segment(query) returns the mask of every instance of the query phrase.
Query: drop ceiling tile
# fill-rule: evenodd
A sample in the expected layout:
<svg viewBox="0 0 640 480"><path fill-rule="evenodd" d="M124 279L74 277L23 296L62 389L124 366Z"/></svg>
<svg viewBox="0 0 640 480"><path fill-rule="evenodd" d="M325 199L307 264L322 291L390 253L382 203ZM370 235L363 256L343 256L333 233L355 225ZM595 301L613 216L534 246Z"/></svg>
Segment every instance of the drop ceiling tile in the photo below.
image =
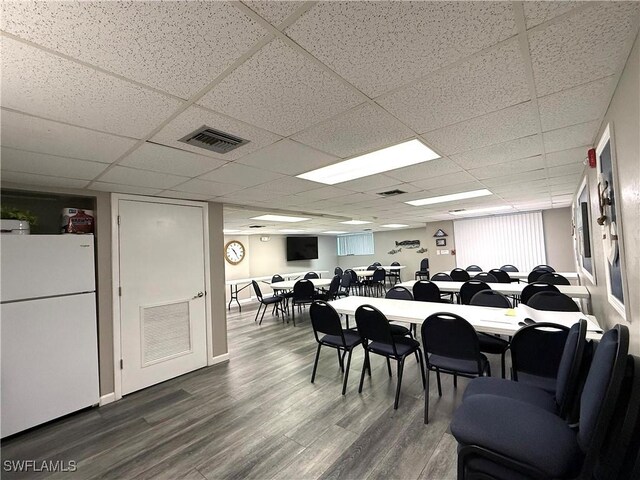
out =
<svg viewBox="0 0 640 480"><path fill-rule="evenodd" d="M329 199L337 199L342 196L348 195L352 193L351 191L331 186L327 186L312 190L308 190L303 192L298 196L290 199L295 201L295 198L306 203L310 201L322 200Z"/></svg>
<svg viewBox="0 0 640 480"><path fill-rule="evenodd" d="M435 188L446 187L449 186L475 182L476 180L473 176L466 172L463 171L426 179L412 182L413 185L421 189L431 190Z"/></svg>
<svg viewBox="0 0 640 480"><path fill-rule="evenodd" d="M9 2L3 7L3 29L18 36L91 64L186 99L204 87L261 39L265 33L259 25L233 6L231 2Z"/></svg>
<svg viewBox="0 0 640 480"><path fill-rule="evenodd" d="M239 186L226 184L216 182L206 181L198 179L192 179L175 186L171 190L190 193L195 193L209 196L211 198L225 195L243 189Z"/></svg>
<svg viewBox="0 0 640 480"><path fill-rule="evenodd" d="M147 187L126 185L104 182L92 182L90 189L94 190L110 192L128 194L147 195L155 196L159 194L163 189L151 188Z"/></svg>
<svg viewBox="0 0 640 480"><path fill-rule="evenodd" d="M90 180L94 178L108 167L108 164L68 158L40 153L29 152L6 147L1 147L2 165L2 172L9 171L63 177L78 179Z"/></svg>
<svg viewBox="0 0 640 480"><path fill-rule="evenodd" d="M128 82L21 43L6 37L2 37L2 106L35 115L116 134L139 138L147 134L180 106L181 102L172 98L135 85Z"/></svg>
<svg viewBox="0 0 640 480"><path fill-rule="evenodd" d="M189 177L194 177L219 167L225 164L225 162L211 157L196 154L186 151L147 142L123 159L119 164L136 168L158 172Z"/></svg>
<svg viewBox="0 0 640 480"><path fill-rule="evenodd" d="M338 187L348 190L358 192L364 192L378 190L382 191L386 190L390 187L398 184L398 180L382 174L377 174L337 184Z"/></svg>
<svg viewBox="0 0 640 480"><path fill-rule="evenodd" d="M384 174L390 177L395 178L404 182L410 182L443 175L460 171L463 170L457 164L448 158L440 158L419 164L392 170Z"/></svg>
<svg viewBox="0 0 640 480"><path fill-rule="evenodd" d="M293 1L286 1L270 0L268 1L244 1L244 3L261 16L275 26L279 25L297 9L301 6L301 3Z"/></svg>
<svg viewBox="0 0 640 480"><path fill-rule="evenodd" d="M125 185L164 189L170 189L188 179L185 177L137 169L121 166L115 166L98 179L100 182L115 183Z"/></svg>
<svg viewBox="0 0 640 480"><path fill-rule="evenodd" d="M466 169L470 169L482 166L503 163L508 161L530 157L542 154L543 151L541 137L537 135L533 135L478 149L473 150L451 156L451 158L455 163Z"/></svg>
<svg viewBox="0 0 640 480"><path fill-rule="evenodd" d="M547 152L552 152L566 150L583 145L588 145L592 144L600 123L599 121L595 121L563 128L543 133L544 144Z"/></svg>
<svg viewBox="0 0 640 480"><path fill-rule="evenodd" d="M537 130L536 119L530 101L453 125L436 130L422 135L428 143L444 154L449 155L500 143L534 134Z"/></svg>
<svg viewBox="0 0 640 480"><path fill-rule="evenodd" d="M251 191L264 193L268 193L272 197L280 195L285 195L298 194L305 191L315 189L323 185L306 180L293 177L285 177L277 180L268 182L251 188Z"/></svg>
<svg viewBox="0 0 640 480"><path fill-rule="evenodd" d="M640 5L636 2L603 2L570 16L562 21L529 32L529 39L532 63L538 95L546 95L614 74L619 66L623 64L629 53L624 43L637 34L637 21L640 10Z"/></svg>
<svg viewBox="0 0 640 480"><path fill-rule="evenodd" d="M526 28L530 28L552 19L569 11L576 7L584 4L584 2L576 1L527 1L523 3L526 24Z"/></svg>
<svg viewBox="0 0 640 480"><path fill-rule="evenodd" d="M544 97L538 99L541 120L543 131L546 131L599 119L608 105L615 85L615 77L611 76L587 84Z"/></svg>
<svg viewBox="0 0 640 480"><path fill-rule="evenodd" d="M495 44L515 34L516 30L511 7L508 3L492 2L320 2L287 29L286 33L325 64L369 95L373 97L411 81L482 49Z"/></svg>
<svg viewBox="0 0 640 480"><path fill-rule="evenodd" d="M8 172L2 171L2 183L4 187L8 183L13 183L25 186L38 186L53 187L76 188L82 188L88 185L88 180L73 179L54 176L49 176L26 173L18 172Z"/></svg>
<svg viewBox="0 0 640 480"><path fill-rule="evenodd" d="M357 203L366 201L370 201L376 198L374 194L363 193L354 193L353 194L344 196L339 198L343 205L352 205Z"/></svg>
<svg viewBox="0 0 640 480"><path fill-rule="evenodd" d="M490 178L483 180L483 183L490 189L493 187L498 187L511 184L522 184L522 188L526 189L528 184L532 181L546 179L548 175L543 167L537 170L513 174L512 175Z"/></svg>
<svg viewBox="0 0 640 480"><path fill-rule="evenodd" d="M580 163L574 163L565 165L552 167L548 169L548 175L550 178L555 177L560 177L568 175L576 175L580 174L585 170L585 166Z"/></svg>
<svg viewBox="0 0 640 480"><path fill-rule="evenodd" d="M474 180L475 181L466 181L465 183L457 184L452 184L444 186L440 185L440 183L434 181L431 188L428 189L428 193L421 198L428 198L436 196L447 195L455 193L471 191L486 188L482 183Z"/></svg>
<svg viewBox="0 0 640 480"><path fill-rule="evenodd" d="M342 158L346 158L396 144L416 135L412 131L383 109L376 105L365 103L337 117L321 123L293 136L293 139Z"/></svg>
<svg viewBox="0 0 640 480"><path fill-rule="evenodd" d="M2 110L0 117L0 126L1 142L3 146L36 152L100 162L112 163L136 143L136 140L107 134L26 115L14 111Z"/></svg>
<svg viewBox="0 0 640 480"><path fill-rule="evenodd" d="M288 139L284 139L259 150L238 160L238 163L256 167L264 170L291 175L296 175L332 164L341 161L338 157L332 156Z"/></svg>
<svg viewBox="0 0 640 480"><path fill-rule="evenodd" d="M201 176L200 179L205 180L244 186L248 187L272 181L283 177L283 175L236 163L228 163L227 165Z"/></svg>
<svg viewBox="0 0 640 480"><path fill-rule="evenodd" d="M498 48L472 58L465 62L430 76L419 82L412 84L378 100L380 104L416 131L427 132L514 105L530 99L529 89L518 42L514 39Z"/></svg>
<svg viewBox="0 0 640 480"><path fill-rule="evenodd" d="M259 128L197 106L191 106L170 122L150 140L154 142L193 152L200 155L210 156L225 161L232 161L273 143L282 138L276 135ZM225 154L220 154L177 141L181 138L200 128L204 125L245 139L249 142Z"/></svg>
<svg viewBox="0 0 640 480"><path fill-rule="evenodd" d="M551 153L547 153L546 157L547 159L547 165L550 167L564 165L564 164L579 163L583 164L587 158L587 152L590 147L588 144L583 146L574 148L567 150L559 151Z"/></svg>
<svg viewBox="0 0 640 480"><path fill-rule="evenodd" d="M576 173L571 173L566 175L549 178L548 182L550 187L561 185L565 185L571 183L575 184L577 189L577 186L582 179L583 178L582 171Z"/></svg>
<svg viewBox="0 0 640 480"><path fill-rule="evenodd" d="M469 173L479 180L507 176L519 173L545 168L546 164L543 155L538 155L538 156L515 160L508 162L485 166L479 168L468 170Z"/></svg>
<svg viewBox="0 0 640 480"><path fill-rule="evenodd" d="M223 80L197 103L260 127L287 136L340 113L362 102L363 98L350 88L306 57L291 48L277 38L265 46Z"/></svg>

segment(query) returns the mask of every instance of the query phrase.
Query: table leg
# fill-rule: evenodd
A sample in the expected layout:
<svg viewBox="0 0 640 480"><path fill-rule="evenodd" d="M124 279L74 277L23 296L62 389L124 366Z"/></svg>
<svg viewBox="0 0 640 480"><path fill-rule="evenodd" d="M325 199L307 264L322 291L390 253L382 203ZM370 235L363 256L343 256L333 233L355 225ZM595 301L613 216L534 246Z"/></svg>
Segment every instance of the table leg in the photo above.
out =
<svg viewBox="0 0 640 480"><path fill-rule="evenodd" d="M238 288L237 284L235 285L230 285L230 300L228 304L228 310L230 310L231 304L234 300L235 300L239 308L239 312L241 312L241 305L238 299Z"/></svg>

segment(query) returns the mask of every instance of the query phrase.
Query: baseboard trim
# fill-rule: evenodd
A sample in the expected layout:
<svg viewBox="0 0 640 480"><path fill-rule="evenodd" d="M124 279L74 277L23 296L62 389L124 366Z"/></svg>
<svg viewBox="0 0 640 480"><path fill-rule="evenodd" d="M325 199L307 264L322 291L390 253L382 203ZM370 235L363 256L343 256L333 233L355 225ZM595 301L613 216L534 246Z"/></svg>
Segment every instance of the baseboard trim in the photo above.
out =
<svg viewBox="0 0 640 480"><path fill-rule="evenodd" d="M230 359L229 353L225 353L211 358L210 357L209 366L215 365L221 363L228 362Z"/></svg>
<svg viewBox="0 0 640 480"><path fill-rule="evenodd" d="M115 392L114 392L101 396L99 402L99 406L103 406L111 403L115 401L116 400L115 396Z"/></svg>

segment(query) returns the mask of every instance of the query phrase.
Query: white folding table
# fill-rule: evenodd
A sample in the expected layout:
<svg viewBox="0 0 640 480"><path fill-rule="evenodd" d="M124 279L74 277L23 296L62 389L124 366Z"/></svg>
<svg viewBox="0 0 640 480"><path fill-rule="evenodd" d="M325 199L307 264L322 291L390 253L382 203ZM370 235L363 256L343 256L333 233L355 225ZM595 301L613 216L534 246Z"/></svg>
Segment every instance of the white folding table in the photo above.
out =
<svg viewBox="0 0 640 480"><path fill-rule="evenodd" d="M590 299L590 294L586 286L576 285L555 285L560 292L572 298L585 299ZM491 289L506 295L520 295L527 284L513 283L486 283ZM459 293L461 286L466 282L444 281L436 281L432 283L437 285L441 292L448 293ZM411 290L416 282L415 279L397 284Z"/></svg>

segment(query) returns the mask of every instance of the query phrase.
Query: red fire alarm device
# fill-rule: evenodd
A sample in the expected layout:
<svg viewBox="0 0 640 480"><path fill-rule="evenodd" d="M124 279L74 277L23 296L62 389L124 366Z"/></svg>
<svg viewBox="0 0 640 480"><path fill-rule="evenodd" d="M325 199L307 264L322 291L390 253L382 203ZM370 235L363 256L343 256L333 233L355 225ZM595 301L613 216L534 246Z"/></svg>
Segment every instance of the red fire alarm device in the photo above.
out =
<svg viewBox="0 0 640 480"><path fill-rule="evenodd" d="M596 150L593 148L588 150L588 163L590 168L596 168L597 163L596 160Z"/></svg>

